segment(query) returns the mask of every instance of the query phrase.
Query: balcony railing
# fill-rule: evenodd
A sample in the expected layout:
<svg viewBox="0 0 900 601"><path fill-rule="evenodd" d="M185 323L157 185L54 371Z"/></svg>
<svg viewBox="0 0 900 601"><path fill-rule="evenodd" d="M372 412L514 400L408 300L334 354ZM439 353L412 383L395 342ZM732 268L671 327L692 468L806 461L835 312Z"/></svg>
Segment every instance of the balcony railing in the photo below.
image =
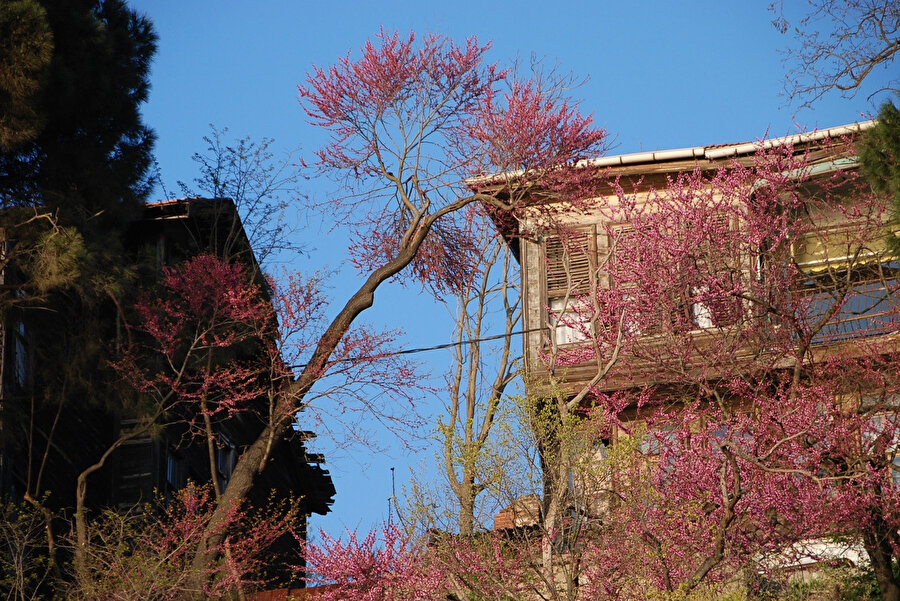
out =
<svg viewBox="0 0 900 601"><path fill-rule="evenodd" d="M895 276L888 280L862 282L840 289L835 288L808 292L804 294L802 311L807 325L815 329L811 339L814 344L824 344L858 338L885 335L900 329L900 279ZM834 314L823 324L818 324L831 313Z"/></svg>

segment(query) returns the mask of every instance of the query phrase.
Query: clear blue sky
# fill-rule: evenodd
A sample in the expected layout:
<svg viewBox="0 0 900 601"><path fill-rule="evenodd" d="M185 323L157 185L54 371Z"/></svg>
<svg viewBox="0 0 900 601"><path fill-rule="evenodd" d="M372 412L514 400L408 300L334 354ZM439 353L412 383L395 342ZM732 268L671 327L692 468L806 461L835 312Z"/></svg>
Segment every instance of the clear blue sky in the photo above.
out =
<svg viewBox="0 0 900 601"><path fill-rule="evenodd" d="M616 2L600 0L559 3L534 2L391 0L326 2L275 0L249 3L244 0L132 0L131 6L154 20L160 44L151 74L152 92L143 110L145 122L157 132L156 154L167 190L175 194L177 180L190 181L196 174L191 153L204 150L202 139L211 123L235 135L274 138L277 151L298 148L309 157L323 137L306 123L295 89L313 64L326 67L384 27L389 30L443 33L459 40L475 34L482 42L493 40L492 58L499 61L535 54L590 80L574 93L583 99L582 108L615 137L614 154L749 140L838 125L869 118L875 109L866 97L889 78L878 72L864 91L851 101L833 95L819 102L813 111L795 112L780 95L784 71L778 51L791 41L772 28L766 0L740 0ZM387 518L387 498L391 495L390 467L395 465L399 485L408 478L409 468L431 457L405 454L397 442L384 436L387 452L356 448L343 453L325 440L319 446L326 452L338 492L333 515L314 519L312 526L339 535L345 528L367 530ZM368 321L408 331L405 347L419 347L447 342L445 312L412 288L393 287L378 297ZM344 243L338 235L310 226L300 233L312 250L291 266L299 270L341 267ZM310 180L303 187L313 199L326 199L333 191L330 182ZM354 281L351 270L343 270L330 295L340 302ZM428 354L434 373L445 369L446 354ZM806 4L800 0L785 0L788 15Z"/></svg>

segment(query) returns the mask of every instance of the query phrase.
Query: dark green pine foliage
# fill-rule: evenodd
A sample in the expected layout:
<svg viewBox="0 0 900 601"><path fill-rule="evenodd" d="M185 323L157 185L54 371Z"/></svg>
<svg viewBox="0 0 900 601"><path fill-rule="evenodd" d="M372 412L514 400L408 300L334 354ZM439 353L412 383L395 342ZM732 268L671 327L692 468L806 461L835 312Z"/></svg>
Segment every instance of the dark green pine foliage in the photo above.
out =
<svg viewBox="0 0 900 601"><path fill-rule="evenodd" d="M900 221L900 110L890 101L881 106L876 125L861 136L858 145L859 158L864 176L875 192L884 195L891 200L894 220ZM900 252L900 239L892 237L890 242L896 250Z"/></svg>
<svg viewBox="0 0 900 601"><path fill-rule="evenodd" d="M40 73L40 89L28 96L34 104L18 111L30 113L39 133L14 145L0 146L0 223L8 245L7 256L17 255L17 264L34 271L28 281L40 288L29 292L38 294L68 282L91 294L111 280L102 274L114 273L119 260L121 234L138 213L150 189L148 175L152 160L153 132L141 122L140 106L148 96L150 63L156 49L156 36L149 20L131 11L122 0L42 0L39 7L31 6L32 29L39 32L41 11L52 34L52 54L48 68ZM14 64L23 54L11 52L0 58L9 64L6 73L34 72ZM37 0L16 0L24 12ZM37 212L44 216L25 224Z"/></svg>
<svg viewBox="0 0 900 601"><path fill-rule="evenodd" d="M0 3L0 148L4 153L36 137L44 125L37 108L37 97L45 81L53 49L52 36L44 9L34 0L9 0Z"/></svg>
<svg viewBox="0 0 900 601"><path fill-rule="evenodd" d="M100 3L89 0L51 0L43 2L54 45L51 62L35 110L45 123L40 133L31 143L0 154L0 200L4 206L19 204L39 204L45 207L67 209L65 219L79 220L73 215L80 212L82 221L101 211L119 212L120 208L137 206L148 192L146 181L152 158L153 133L141 122L139 108L148 96L150 62L155 51L156 37L150 22L127 8L121 0L110 0ZM100 220L109 221L111 215Z"/></svg>
<svg viewBox="0 0 900 601"><path fill-rule="evenodd" d="M122 0L38 0L52 36L52 54L48 66L31 79L40 83L29 99L36 134L0 149L0 231L7 250L0 267L8 267L0 294L0 308L7 323L20 323L28 344L30 372L17 401L5 402L2 438L16 438L20 454L27 459L26 492L37 499L49 491L49 503L56 507L70 505L75 483L71 475L97 460L119 418L130 416L116 376L109 368L121 330L115 312L131 304L133 261L122 246L125 232L139 214L150 188L148 175L152 162L153 132L141 122L140 106L148 97L150 64L156 48L156 35L149 20L129 9Z"/></svg>

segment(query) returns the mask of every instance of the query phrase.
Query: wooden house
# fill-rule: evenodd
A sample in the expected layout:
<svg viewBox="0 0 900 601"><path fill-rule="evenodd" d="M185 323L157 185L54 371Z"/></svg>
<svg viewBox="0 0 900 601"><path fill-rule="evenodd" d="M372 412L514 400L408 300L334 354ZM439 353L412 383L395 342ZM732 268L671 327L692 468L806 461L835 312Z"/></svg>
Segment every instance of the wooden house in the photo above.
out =
<svg viewBox="0 0 900 601"><path fill-rule="evenodd" d="M43 501L53 510L64 515L74 507L76 478L83 470L98 460L114 441L137 424L117 402L115 387L96 387L113 391L101 398L86 398L87 385L76 388L57 403L39 402L49 384L41 379L49 373L65 371L65 366L43 364L39 346L54 344L52 326L48 327L50 312L11 310L6 316L0 353L0 497L17 501L24 495L47 494ZM206 442L187 435L185 420L161 421L158 426L124 442L108 459L102 469L91 475L86 506L93 509L116 508L123 510L184 488L188 482L205 483L215 480L226 485L243 447L253 442L264 426L254 412L216 421L215 471L209 458ZM162 278L163 269L203 253L211 253L228 261L240 262L266 295L268 289L233 202L229 199L184 198L147 204L125 232L122 242L132 284L148 289ZM275 444L266 468L260 475L251 500L263 506L272 499L299 500L300 515L294 529L305 533L307 517L313 513L326 514L336 492L321 455L309 452L305 443L315 435L297 428ZM75 310L76 319L95 320L102 362L86 370L97 383L122 379L108 368L112 350L126 333L120 308L111 303ZM4 283L14 287L24 277L10 264L3 272ZM53 356L66 356L66 349L55 349ZM64 294L49 302L68 302Z"/></svg>
<svg viewBox="0 0 900 601"><path fill-rule="evenodd" d="M577 203L543 194L540 211L523 208L513 214L500 214L496 219L520 261L522 278L524 349L527 382L532 395L542 396L550 379L574 396L587 386L608 390L666 382L659 364L669 359L653 350L669 343L673 337L690 338L696 351L707 344L722 344L740 325L760 316L751 299L736 299L737 308L727 317L720 308L706 307L689 284L682 300L663 315L651 317L639 303L629 307L627 287L636 285L615 271L616 254L625 255L633 246L650 244L627 220L629 215L646 215L680 176L709 179L708 189L700 194L718 203L714 175L733 166L751 171L760 154L785 150L803 164L801 173L783 175L804 180L797 193L819 196L823 186L843 175L858 176L858 163L846 138L869 128L872 121L757 142L726 144L612 156L581 162L579 168L596 172L593 197ZM840 296L840 308L813 334L811 358L822 357L854 338L895 338L894 289L884 281L895 281L897 262L894 252L885 245L891 233L878 222L863 240L853 228L862 217L851 217L852 198L841 201L846 207L832 211L820 202L808 218L810 227L788 243L781 256L809 277L808 291L795 290L793 295L811 298L810 309L824 316ZM618 287L623 323L591 323L589 300ZM747 250L731 269L738 278L761 278L760 257ZM579 354L572 350L588 347L600 334L598 327L606 328L608 344L602 349ZM739 209L717 218L728 221L723 227L734 232L744 227ZM734 360L757 358L762 350L747 341ZM628 341L613 358L618 330ZM746 181L746 195L752 195L763 182ZM821 284L829 276L835 281L846 275L845 286ZM703 252L716 254L716 239ZM628 374L618 369L611 363L628 366ZM684 223L672 227L695 228L694 224ZM608 366L610 374L596 379ZM886 211L878 219L889 219Z"/></svg>

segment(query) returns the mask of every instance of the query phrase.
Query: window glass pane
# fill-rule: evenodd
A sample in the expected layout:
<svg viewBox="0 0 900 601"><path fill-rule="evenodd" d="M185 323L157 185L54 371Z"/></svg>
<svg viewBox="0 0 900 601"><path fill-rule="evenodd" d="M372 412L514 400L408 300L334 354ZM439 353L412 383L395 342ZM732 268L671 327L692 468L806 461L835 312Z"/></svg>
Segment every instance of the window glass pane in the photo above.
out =
<svg viewBox="0 0 900 601"><path fill-rule="evenodd" d="M558 298L550 300L550 322L556 344L562 345L575 343L584 341L588 339L587 333L589 329L589 324L587 318L579 312L576 306L577 301L572 299Z"/></svg>

